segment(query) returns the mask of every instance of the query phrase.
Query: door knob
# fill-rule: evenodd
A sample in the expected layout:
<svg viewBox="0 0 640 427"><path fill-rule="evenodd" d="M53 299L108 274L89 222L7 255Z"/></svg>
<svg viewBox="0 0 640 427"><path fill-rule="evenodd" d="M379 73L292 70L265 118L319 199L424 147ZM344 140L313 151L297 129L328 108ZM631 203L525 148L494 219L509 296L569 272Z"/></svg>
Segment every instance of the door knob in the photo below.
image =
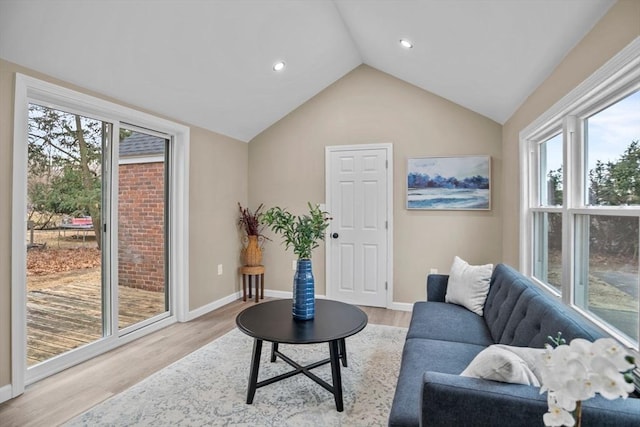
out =
<svg viewBox="0 0 640 427"><path fill-rule="evenodd" d="M340 235L336 232L335 232L330 236L334 239L337 239L339 236Z"/></svg>

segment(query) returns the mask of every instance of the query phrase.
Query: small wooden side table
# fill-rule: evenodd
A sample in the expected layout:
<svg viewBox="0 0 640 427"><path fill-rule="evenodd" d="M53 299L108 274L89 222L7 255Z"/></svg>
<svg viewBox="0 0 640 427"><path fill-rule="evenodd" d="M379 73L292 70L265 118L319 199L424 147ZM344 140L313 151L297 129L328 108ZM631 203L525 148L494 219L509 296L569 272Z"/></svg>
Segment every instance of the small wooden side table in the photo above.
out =
<svg viewBox="0 0 640 427"><path fill-rule="evenodd" d="M259 298L264 300L264 277L265 267L261 265L259 266L244 266L240 267L240 272L242 276L243 296L243 301L247 301L247 283L248 285L249 298L252 299L252 282L255 282L255 303L259 302Z"/></svg>

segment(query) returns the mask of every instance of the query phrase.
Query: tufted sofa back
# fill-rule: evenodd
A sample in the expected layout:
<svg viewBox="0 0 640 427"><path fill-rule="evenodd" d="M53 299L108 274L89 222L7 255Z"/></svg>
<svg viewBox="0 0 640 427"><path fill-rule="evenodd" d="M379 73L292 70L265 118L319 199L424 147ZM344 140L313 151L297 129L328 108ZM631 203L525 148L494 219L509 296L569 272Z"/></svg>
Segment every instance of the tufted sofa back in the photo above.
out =
<svg viewBox="0 0 640 427"><path fill-rule="evenodd" d="M543 347L545 343L549 343L548 336L556 337L559 331L562 335L569 343L572 339L580 337L591 341L604 336L565 306L540 290L527 278L509 266L502 264L497 264L494 269L488 294L484 309L484 317L493 339L497 343L516 346L537 347Z"/></svg>

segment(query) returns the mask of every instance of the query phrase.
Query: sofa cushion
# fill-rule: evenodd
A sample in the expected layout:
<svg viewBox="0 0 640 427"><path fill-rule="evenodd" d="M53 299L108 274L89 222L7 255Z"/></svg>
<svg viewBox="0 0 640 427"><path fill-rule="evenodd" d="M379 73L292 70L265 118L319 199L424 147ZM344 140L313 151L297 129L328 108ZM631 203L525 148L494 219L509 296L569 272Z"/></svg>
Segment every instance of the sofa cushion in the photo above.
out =
<svg viewBox="0 0 640 427"><path fill-rule="evenodd" d="M445 302L445 299L449 276L441 274L429 274L427 277L427 300L430 301Z"/></svg>
<svg viewBox="0 0 640 427"><path fill-rule="evenodd" d="M421 338L460 342L487 346L494 343L483 318L461 306L439 302L418 302L414 304L410 326L406 338Z"/></svg>
<svg viewBox="0 0 640 427"><path fill-rule="evenodd" d="M547 402L546 395L540 395L538 387L516 384L509 384L459 376L453 376L436 372L427 372L423 377L422 409L420 413L422 420L421 426L479 426L488 427L499 426L520 427L543 426L542 418L547 409Z"/></svg>
<svg viewBox="0 0 640 427"><path fill-rule="evenodd" d="M493 264L473 266L455 255L451 270L445 298L446 302L460 305L481 316L483 315L483 310L488 291L493 269Z"/></svg>
<svg viewBox="0 0 640 427"><path fill-rule="evenodd" d="M461 374L463 376L471 377L503 382L507 383L540 386L540 380L536 372L536 359L546 350L529 348L499 345L491 345L478 354Z"/></svg>
<svg viewBox="0 0 640 427"><path fill-rule="evenodd" d="M484 312L484 317L494 342L498 342L503 335L504 329L515 306L522 293L531 286L531 283L525 279L522 275L511 268L503 264L498 264L495 268L492 276L490 288L485 305Z"/></svg>
<svg viewBox="0 0 640 427"><path fill-rule="evenodd" d="M433 371L459 375L477 354L484 349L484 346L447 341L424 339L412 339L408 338L405 343L403 351L401 366L389 420L389 426L418 426L421 409L421 393L423 382L423 374L427 371Z"/></svg>
<svg viewBox="0 0 640 427"><path fill-rule="evenodd" d="M576 338L582 338L592 341L603 336L598 331L579 320L563 306L548 296L533 288L530 288L523 292L513 310L498 342L502 344L529 347L543 348L545 344L550 343L548 337L556 337L559 331L562 335L568 342Z"/></svg>
<svg viewBox="0 0 640 427"><path fill-rule="evenodd" d="M547 394L539 394L539 388L525 385L507 384L428 371L424 376L424 384L422 397L421 423L413 426L501 426L518 427L543 426L542 417L547 411ZM583 402L582 425L604 427L638 427L640 414L637 399L632 398L610 401L597 394L596 396Z"/></svg>

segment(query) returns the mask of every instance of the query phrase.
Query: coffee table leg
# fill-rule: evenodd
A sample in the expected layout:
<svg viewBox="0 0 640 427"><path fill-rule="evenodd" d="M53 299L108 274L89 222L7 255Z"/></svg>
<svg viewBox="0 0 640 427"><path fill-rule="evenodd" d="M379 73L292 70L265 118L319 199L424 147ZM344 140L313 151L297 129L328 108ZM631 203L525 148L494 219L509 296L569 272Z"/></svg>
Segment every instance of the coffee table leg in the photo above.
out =
<svg viewBox="0 0 640 427"><path fill-rule="evenodd" d="M270 361L272 362L276 362L276 353L278 350L278 344L280 343L273 342L272 345L271 353L271 357Z"/></svg>
<svg viewBox="0 0 640 427"><path fill-rule="evenodd" d="M347 355L345 339L340 339L338 344L339 346L339 354L342 360L343 367L347 367Z"/></svg>
<svg viewBox="0 0 640 427"><path fill-rule="evenodd" d="M258 376L262 345L263 341L255 338L254 342L252 360L251 364L249 381L247 397L247 404L251 404L255 395Z"/></svg>
<svg viewBox="0 0 640 427"><path fill-rule="evenodd" d="M336 408L338 412L343 412L343 399L341 378L340 365L339 345L338 342L340 340L333 340L329 342L331 367L333 384L334 398L336 404Z"/></svg>

